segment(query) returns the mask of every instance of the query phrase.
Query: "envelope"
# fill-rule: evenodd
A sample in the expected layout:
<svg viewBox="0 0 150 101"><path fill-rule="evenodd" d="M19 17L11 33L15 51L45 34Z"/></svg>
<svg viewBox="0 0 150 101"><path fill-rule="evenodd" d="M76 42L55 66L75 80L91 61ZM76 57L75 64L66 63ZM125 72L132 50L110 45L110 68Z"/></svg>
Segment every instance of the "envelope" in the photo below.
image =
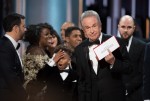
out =
<svg viewBox="0 0 150 101"><path fill-rule="evenodd" d="M94 51L94 52L99 60L103 59L103 58L109 54L108 50L110 50L112 52L121 46L119 44L118 42L115 37L116 36L113 36L111 37L104 42L93 49Z"/></svg>

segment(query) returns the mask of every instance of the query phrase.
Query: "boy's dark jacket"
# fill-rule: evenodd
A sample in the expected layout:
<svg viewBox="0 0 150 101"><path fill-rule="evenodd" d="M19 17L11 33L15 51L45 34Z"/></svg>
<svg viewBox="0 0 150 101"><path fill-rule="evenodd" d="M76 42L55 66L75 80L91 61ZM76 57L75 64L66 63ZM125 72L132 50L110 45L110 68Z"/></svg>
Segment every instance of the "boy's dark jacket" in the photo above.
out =
<svg viewBox="0 0 150 101"><path fill-rule="evenodd" d="M77 101L77 77L76 73L73 69L69 68L69 70L67 78L63 81L62 76L61 78L60 72L57 66L52 67L46 66L45 68L41 70L38 76L38 80L39 79L45 82L47 86L46 92L45 95L46 101L48 101L50 99L53 101Z"/></svg>

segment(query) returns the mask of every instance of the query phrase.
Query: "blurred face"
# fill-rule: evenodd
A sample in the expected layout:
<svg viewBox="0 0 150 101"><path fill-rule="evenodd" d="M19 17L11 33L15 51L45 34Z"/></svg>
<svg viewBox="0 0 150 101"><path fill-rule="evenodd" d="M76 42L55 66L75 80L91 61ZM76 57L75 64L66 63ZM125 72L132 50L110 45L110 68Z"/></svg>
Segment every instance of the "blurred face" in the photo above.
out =
<svg viewBox="0 0 150 101"><path fill-rule="evenodd" d="M64 57L59 60L56 64L59 69L62 70L64 69L70 64L71 60L69 56L65 51L64 53Z"/></svg>
<svg viewBox="0 0 150 101"><path fill-rule="evenodd" d="M82 36L80 31L78 30L73 30L68 38L67 36L66 39L66 40L69 45L74 48L79 45L82 41Z"/></svg>
<svg viewBox="0 0 150 101"><path fill-rule="evenodd" d="M68 27L72 27L74 25L70 23L64 23L61 28L61 33L60 31L63 42L65 39L65 31Z"/></svg>
<svg viewBox="0 0 150 101"><path fill-rule="evenodd" d="M18 25L18 33L19 39L18 37L19 40L23 39L24 34L26 30L25 24L25 20L23 19L21 19L21 23L19 27Z"/></svg>
<svg viewBox="0 0 150 101"><path fill-rule="evenodd" d="M88 16L90 17L85 17L81 22L83 29L84 32L89 39L90 41L94 41L98 39L101 33L101 28L102 30L101 25L101 23L99 22L95 16Z"/></svg>
<svg viewBox="0 0 150 101"><path fill-rule="evenodd" d="M132 18L130 17L125 17L121 19L119 25L118 24L118 29L122 38L127 39L131 36L132 36L135 29L135 26Z"/></svg>
<svg viewBox="0 0 150 101"><path fill-rule="evenodd" d="M48 43L49 41L49 47L51 48L55 48L57 45L58 44L58 40L56 36L54 35L50 35L49 39Z"/></svg>
<svg viewBox="0 0 150 101"><path fill-rule="evenodd" d="M50 34L50 30L47 28L43 28L40 34L39 46L40 45L42 47L47 47L48 46L48 42Z"/></svg>

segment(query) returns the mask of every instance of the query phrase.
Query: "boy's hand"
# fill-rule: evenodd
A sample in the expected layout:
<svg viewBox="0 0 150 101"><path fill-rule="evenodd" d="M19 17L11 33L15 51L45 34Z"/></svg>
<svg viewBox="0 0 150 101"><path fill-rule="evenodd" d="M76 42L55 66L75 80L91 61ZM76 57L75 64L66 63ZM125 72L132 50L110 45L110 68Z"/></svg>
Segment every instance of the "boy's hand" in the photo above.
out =
<svg viewBox="0 0 150 101"><path fill-rule="evenodd" d="M60 50L56 53L55 54L55 55L53 59L56 64L59 60L60 59L64 56L64 51Z"/></svg>

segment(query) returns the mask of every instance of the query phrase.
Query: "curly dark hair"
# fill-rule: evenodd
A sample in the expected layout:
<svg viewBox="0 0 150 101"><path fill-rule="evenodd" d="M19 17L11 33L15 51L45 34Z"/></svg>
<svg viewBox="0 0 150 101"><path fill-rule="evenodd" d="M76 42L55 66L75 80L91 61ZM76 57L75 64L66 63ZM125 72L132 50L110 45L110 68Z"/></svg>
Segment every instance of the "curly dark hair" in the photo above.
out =
<svg viewBox="0 0 150 101"><path fill-rule="evenodd" d="M30 25L27 27L27 31L25 33L24 41L26 41L30 43L30 45L37 45L39 42L39 38L40 40L41 33L44 28L48 28L50 31L51 34L53 30L53 27L47 23L40 23L36 25Z"/></svg>

